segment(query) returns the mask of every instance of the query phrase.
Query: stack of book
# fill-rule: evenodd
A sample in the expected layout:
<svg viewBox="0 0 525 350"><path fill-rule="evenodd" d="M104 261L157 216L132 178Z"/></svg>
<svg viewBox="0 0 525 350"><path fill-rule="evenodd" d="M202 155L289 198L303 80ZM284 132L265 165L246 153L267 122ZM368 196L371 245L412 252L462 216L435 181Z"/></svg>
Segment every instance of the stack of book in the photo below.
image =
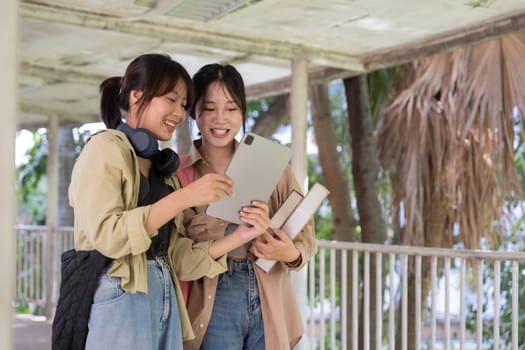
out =
<svg viewBox="0 0 525 350"><path fill-rule="evenodd" d="M284 202L271 219L270 227L279 228L283 231L293 240L304 227L320 206L325 198L328 196L329 192L323 185L316 183L304 197L298 191L292 191ZM256 261L256 265L268 273L276 261L259 258Z"/></svg>

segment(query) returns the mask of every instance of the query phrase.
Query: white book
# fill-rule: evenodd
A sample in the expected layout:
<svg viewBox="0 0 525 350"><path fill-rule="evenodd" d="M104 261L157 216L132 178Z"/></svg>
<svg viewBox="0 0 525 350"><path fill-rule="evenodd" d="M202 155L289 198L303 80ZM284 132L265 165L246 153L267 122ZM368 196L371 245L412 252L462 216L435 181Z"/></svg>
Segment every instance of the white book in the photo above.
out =
<svg viewBox="0 0 525 350"><path fill-rule="evenodd" d="M322 184L315 183L308 193L301 199L302 196L294 190L274 215L271 220L270 226L279 228L287 234L292 240L297 236L321 205L324 199L328 196L329 192ZM276 261L258 258L255 263L266 272L270 271Z"/></svg>

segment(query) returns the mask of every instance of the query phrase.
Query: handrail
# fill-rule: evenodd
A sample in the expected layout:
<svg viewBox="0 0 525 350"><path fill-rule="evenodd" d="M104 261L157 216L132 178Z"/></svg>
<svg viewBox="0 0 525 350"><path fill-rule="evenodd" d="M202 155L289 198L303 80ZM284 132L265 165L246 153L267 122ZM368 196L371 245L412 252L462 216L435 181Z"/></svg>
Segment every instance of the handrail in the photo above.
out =
<svg viewBox="0 0 525 350"><path fill-rule="evenodd" d="M393 253L425 256L429 257L434 256L455 258L476 259L488 259L520 261L525 261L525 252L498 251L449 248L438 248L411 246L379 244L321 240L317 240L318 246L322 248L331 248L345 250L352 250L365 251L373 253L379 252L382 253Z"/></svg>
<svg viewBox="0 0 525 350"><path fill-rule="evenodd" d="M525 262L525 252L517 252L438 248L317 240L319 251L307 266L308 283L307 287L306 324L305 339L310 341L310 346L324 350L326 341L333 348L357 350L360 345L366 350L373 344L375 348L384 347L387 343L389 349L393 349L397 330L402 330L402 348L407 346L409 329L407 308L410 302L416 307L415 328L416 347L422 349L426 347L435 348L440 341L447 345L453 340L465 345L467 341L475 341L478 349L486 348L486 333L487 322L491 322L492 342L500 347L505 342L512 342L511 350L518 350L518 312L520 263ZM60 256L62 252L73 247L73 227L55 227L50 230L47 226L17 225L15 229L17 246L17 276L15 294L16 302L32 303L45 308L47 300L57 302L60 277ZM500 309L493 307L488 315L482 308L484 302L489 299L492 305L500 305L505 295L510 295L512 299L508 303L512 310L510 334L501 332ZM431 274L431 285L429 297L422 295L422 278L426 259L431 262L427 269ZM52 232L52 261L44 261L43 246L49 232ZM412 272L416 277L413 292L416 300L409 300L409 289L408 278L409 264L414 264ZM468 268L476 267L472 272L479 282L476 288L470 290L466 283ZM466 296L470 292L478 308L474 315L467 307ZM53 276L49 282L42 273L46 264L51 264ZM510 271L512 280L507 284L501 283L503 269ZM474 331L470 334L465 327L468 317L475 319ZM450 302L460 299L459 308L451 310ZM484 281L483 271L491 271L493 278ZM383 306L372 313L369 309L372 303ZM52 285L50 298L46 298L45 294L48 283ZM443 312L438 309L438 296L445 305ZM397 306L401 306L400 320L395 315ZM372 263L377 268L376 276L372 275ZM374 288L383 292L372 295ZM363 336L363 343L358 343L358 336ZM459 279L454 288L453 278ZM399 329L396 322L401 322Z"/></svg>

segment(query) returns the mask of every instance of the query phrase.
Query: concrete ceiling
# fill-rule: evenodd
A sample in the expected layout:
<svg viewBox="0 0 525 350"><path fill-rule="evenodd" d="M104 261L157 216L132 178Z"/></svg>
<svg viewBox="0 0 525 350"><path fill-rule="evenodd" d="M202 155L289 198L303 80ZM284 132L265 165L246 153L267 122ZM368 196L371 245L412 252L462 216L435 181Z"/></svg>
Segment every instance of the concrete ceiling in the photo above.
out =
<svg viewBox="0 0 525 350"><path fill-rule="evenodd" d="M218 61L231 62L242 72L251 98L289 92L292 59L298 56L309 61L310 82L325 82L411 61L418 58L507 33L525 29L525 0L210 0L20 0L21 25L19 50L20 64L19 73L21 110L20 127L45 126L49 115L58 116L61 121L85 122L98 121L98 84L108 76L122 75L131 58L146 52L166 52L183 64L192 75L203 64Z"/></svg>

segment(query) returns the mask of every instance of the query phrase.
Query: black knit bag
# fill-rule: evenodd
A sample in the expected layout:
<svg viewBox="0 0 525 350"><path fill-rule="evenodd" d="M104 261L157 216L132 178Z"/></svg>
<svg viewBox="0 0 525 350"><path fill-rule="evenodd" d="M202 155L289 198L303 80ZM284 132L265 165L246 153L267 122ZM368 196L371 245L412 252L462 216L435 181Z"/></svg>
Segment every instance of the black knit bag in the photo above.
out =
<svg viewBox="0 0 525 350"><path fill-rule="evenodd" d="M62 277L60 287L60 292L54 319L52 326L52 350L84 350L88 331L88 325L93 297L98 285L98 281L99 277L110 263L112 259L105 257L96 250L90 251L77 251L73 249L63 253L61 257L61 267Z"/></svg>

